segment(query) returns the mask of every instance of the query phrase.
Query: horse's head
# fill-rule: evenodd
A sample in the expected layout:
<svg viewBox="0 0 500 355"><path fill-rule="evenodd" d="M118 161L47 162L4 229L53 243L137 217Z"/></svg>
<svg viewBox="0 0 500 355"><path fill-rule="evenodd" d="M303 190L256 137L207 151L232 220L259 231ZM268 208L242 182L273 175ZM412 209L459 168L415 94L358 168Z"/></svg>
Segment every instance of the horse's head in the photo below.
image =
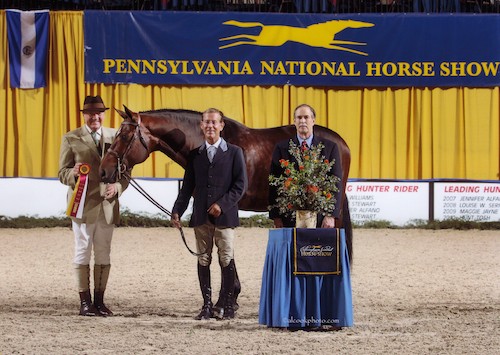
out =
<svg viewBox="0 0 500 355"><path fill-rule="evenodd" d="M106 153L100 165L100 175L103 182L109 183L114 182L118 179L122 173L129 173L133 166L146 160L154 148L157 142L151 135L148 129L142 124L140 114L132 112L124 105L125 111L116 110L124 119L116 135L113 143Z"/></svg>
<svg viewBox="0 0 500 355"><path fill-rule="evenodd" d="M330 20L325 22L316 24L309 26L310 27L318 28L324 31L328 31L328 33L334 35L348 28L359 28L372 27L375 25L372 23L365 22L353 20Z"/></svg>
<svg viewBox="0 0 500 355"><path fill-rule="evenodd" d="M373 27L374 25L375 24L361 21L352 20L348 20L344 23L348 26L345 27L356 28L362 28Z"/></svg>

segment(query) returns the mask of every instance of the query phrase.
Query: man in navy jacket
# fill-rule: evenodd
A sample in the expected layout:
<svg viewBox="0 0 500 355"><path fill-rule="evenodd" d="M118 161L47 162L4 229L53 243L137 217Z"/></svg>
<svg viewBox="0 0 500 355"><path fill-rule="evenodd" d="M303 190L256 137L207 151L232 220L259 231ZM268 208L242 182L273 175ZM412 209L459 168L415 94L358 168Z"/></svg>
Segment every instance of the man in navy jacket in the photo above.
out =
<svg viewBox="0 0 500 355"><path fill-rule="evenodd" d="M234 285L235 277L234 254L234 228L239 226L238 203L246 191L248 182L245 161L241 147L227 143L220 135L224 127L223 114L219 109L210 108L203 112L200 126L205 138L205 143L190 152L182 186L172 211L172 222L175 227L181 228L180 218L187 208L191 197L194 198L193 210L189 225L194 228L198 253L203 253L198 259L198 274L203 300L203 306L196 319L209 319L214 315L211 294L210 267L213 246L214 242L218 249L219 262L222 267L222 284L227 285ZM224 287L224 306L219 318L229 319L234 318L234 287Z"/></svg>
<svg viewBox="0 0 500 355"><path fill-rule="evenodd" d="M329 173L340 178L342 177L342 168L340 162L340 155L338 147L333 141L314 135L314 129L316 114L314 109L309 105L305 104L301 104L294 110L294 121L296 128L297 134L289 139L279 142L274 148L270 170L270 174L274 176L279 176L283 174L283 169L280 164L280 160L283 159L295 162L295 160L289 151L289 141L292 140L296 145L300 146L304 143L309 147L318 145L321 142L324 146L321 153L324 157L330 161L335 161L333 168ZM273 220L275 228L291 227L295 227L295 214L281 214L277 207L273 207L269 213L269 218ZM338 223L341 208L339 203L332 212L332 216L324 216L320 214L317 217L317 228L334 228ZM274 205L278 196L277 186L269 186L269 205ZM340 201L340 188L334 196L337 201Z"/></svg>

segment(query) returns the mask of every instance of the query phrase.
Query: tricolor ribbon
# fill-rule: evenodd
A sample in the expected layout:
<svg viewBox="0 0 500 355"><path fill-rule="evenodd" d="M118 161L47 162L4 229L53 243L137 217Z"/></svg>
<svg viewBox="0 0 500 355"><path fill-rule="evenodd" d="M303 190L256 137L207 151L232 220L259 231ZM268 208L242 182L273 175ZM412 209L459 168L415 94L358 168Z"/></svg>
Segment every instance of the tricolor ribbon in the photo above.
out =
<svg viewBox="0 0 500 355"><path fill-rule="evenodd" d="M80 174L79 176L66 212L67 216L79 218L82 218L88 184L88 175L90 171L90 164L82 164L79 169Z"/></svg>

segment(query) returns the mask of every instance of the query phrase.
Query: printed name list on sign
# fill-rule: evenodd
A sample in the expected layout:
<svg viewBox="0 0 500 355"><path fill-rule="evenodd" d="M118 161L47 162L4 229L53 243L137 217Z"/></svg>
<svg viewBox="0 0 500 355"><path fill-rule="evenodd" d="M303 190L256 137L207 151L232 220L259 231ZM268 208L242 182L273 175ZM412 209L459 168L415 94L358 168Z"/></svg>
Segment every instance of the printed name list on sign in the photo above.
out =
<svg viewBox="0 0 500 355"><path fill-rule="evenodd" d="M444 183L436 182L434 187L435 191L434 207L435 219L441 220L450 219L464 219L474 221L482 221L486 222L493 221L500 221L500 183Z"/></svg>
<svg viewBox="0 0 500 355"><path fill-rule="evenodd" d="M386 220L398 225L404 225L413 220L427 220L429 217L429 186L426 182L347 182L346 193L349 200L349 207L352 220L356 223L361 223L378 220Z"/></svg>

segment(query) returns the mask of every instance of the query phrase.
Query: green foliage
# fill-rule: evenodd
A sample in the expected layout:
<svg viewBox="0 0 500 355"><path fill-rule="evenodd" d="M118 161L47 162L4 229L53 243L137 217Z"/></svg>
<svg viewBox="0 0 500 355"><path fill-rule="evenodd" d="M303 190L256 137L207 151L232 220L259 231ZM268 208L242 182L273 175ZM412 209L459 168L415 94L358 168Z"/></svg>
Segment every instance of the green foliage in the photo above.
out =
<svg viewBox="0 0 500 355"><path fill-rule="evenodd" d="M121 211L120 220L118 227L170 227L170 219L168 219L161 214L149 215L151 214L137 214L130 212L130 210L126 209Z"/></svg>
<svg viewBox="0 0 500 355"><path fill-rule="evenodd" d="M374 221L367 221L363 223L353 223L353 227L356 228L360 228L379 229L388 229L386 228L392 229L397 228L388 221L382 220L377 221L373 220Z"/></svg>
<svg viewBox="0 0 500 355"><path fill-rule="evenodd" d="M500 229L500 221L490 222L479 222L466 219L446 219L448 220L430 222L423 228L428 229L446 229L469 230L473 229L484 230L496 230Z"/></svg>
<svg viewBox="0 0 500 355"><path fill-rule="evenodd" d="M386 229L425 229L436 230L445 229L468 230L474 229L485 230L500 230L500 221L494 222L477 222L465 219L448 219L448 220L428 222L424 220L414 220L403 226L396 226L387 221L382 220L378 221L369 221L360 224L353 223L353 228ZM31 228L51 228L60 227L71 228L71 219L64 217L58 217L40 218L36 216L29 217L23 216L12 218L4 216L0 216L0 228L30 229ZM155 215L147 215L135 214L127 210L123 210L121 216L121 221L118 227L142 227L146 228L159 227L170 227L170 220L163 215L159 214ZM249 227L268 228L273 228L273 222L268 218L267 214L260 214L245 218L240 218L241 227L245 228ZM187 220L183 220L181 224L185 227L189 226Z"/></svg>
<svg viewBox="0 0 500 355"><path fill-rule="evenodd" d="M0 216L0 228L13 228L17 229L26 228L42 228L65 227L71 228L71 222L69 218L62 217L58 217L40 218L35 216L33 217L22 216L14 218L10 218L5 216Z"/></svg>
<svg viewBox="0 0 500 355"><path fill-rule="evenodd" d="M476 229L481 230L500 230L500 221L496 222L478 222L467 219L447 219L442 221L438 220L433 221L419 220L413 220L402 226L397 226L388 221L381 220L375 221L369 221L362 223L353 223L353 228L389 229L423 229L436 230L445 229L468 230Z"/></svg>
<svg viewBox="0 0 500 355"><path fill-rule="evenodd" d="M260 215L256 215L246 218L240 218L240 226L243 227L253 227L268 228L272 228L273 226L273 221L269 219L267 214L258 214Z"/></svg>
<svg viewBox="0 0 500 355"><path fill-rule="evenodd" d="M277 176L269 175L269 184L277 187L278 196L276 199L276 203L273 207L278 207L281 214L289 214L293 211L300 210L307 210L326 215L331 216L335 208L336 200L334 196L338 190L337 185L339 181L339 177L329 174L333 167L336 161L329 161L320 153L324 147L322 143L305 150L299 147L290 139L289 146L289 152L294 157L297 162L297 166L288 160L281 159L280 164L284 174Z"/></svg>

